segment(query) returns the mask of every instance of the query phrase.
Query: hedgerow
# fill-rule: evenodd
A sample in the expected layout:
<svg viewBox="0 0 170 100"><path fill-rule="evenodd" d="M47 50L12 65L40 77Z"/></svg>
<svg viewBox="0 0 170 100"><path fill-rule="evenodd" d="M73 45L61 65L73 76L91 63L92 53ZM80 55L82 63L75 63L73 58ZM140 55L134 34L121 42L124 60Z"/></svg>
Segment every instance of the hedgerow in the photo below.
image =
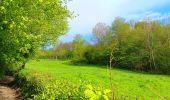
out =
<svg viewBox="0 0 170 100"><path fill-rule="evenodd" d="M21 71L20 73L16 75L16 85L20 87L21 89L22 94L23 98L28 100L32 99L35 100L108 100L110 97L110 90L97 87L96 88L91 85L84 82L82 82L79 84L74 84L70 82L63 80L57 80L48 75L44 75L36 72L31 72Z"/></svg>

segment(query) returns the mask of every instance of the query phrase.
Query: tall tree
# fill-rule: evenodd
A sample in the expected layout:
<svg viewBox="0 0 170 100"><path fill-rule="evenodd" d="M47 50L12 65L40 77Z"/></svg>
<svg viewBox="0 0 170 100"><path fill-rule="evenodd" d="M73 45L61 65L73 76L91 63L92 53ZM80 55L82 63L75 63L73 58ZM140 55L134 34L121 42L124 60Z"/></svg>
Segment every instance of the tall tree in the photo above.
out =
<svg viewBox="0 0 170 100"><path fill-rule="evenodd" d="M93 29L93 33L92 31L93 35L93 38L96 44L98 44L100 41L101 43L101 41L105 35L107 32L108 34L109 28L105 23L97 23Z"/></svg>
<svg viewBox="0 0 170 100"><path fill-rule="evenodd" d="M78 59L82 59L83 55L84 55L85 47L86 44L84 39L83 39L82 35L78 34L77 34L74 39L73 42L73 52L74 58Z"/></svg>
<svg viewBox="0 0 170 100"><path fill-rule="evenodd" d="M67 20L72 14L67 8L66 4L64 2L63 4L61 0L1 0L0 3L0 47L1 45L0 52L0 64L3 66L10 66L13 64L21 65L21 64L26 62L31 56L35 54L37 48L38 49L42 44L47 43L51 43L56 40L57 37L67 32L68 28L68 25Z"/></svg>

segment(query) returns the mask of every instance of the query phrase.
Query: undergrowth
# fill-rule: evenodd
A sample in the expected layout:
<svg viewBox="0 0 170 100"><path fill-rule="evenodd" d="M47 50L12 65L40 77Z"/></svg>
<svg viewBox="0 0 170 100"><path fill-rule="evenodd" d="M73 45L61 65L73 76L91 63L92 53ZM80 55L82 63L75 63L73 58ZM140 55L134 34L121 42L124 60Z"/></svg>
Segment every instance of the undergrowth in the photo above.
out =
<svg viewBox="0 0 170 100"><path fill-rule="evenodd" d="M21 89L22 94L24 99L30 100L34 99L32 100L109 100L110 98L110 90L97 87L93 87L93 86L84 82L79 83L81 84L76 84L76 85L70 82L62 80L57 80L48 75L43 75L37 72L31 72L21 71L20 73L16 75L16 83Z"/></svg>

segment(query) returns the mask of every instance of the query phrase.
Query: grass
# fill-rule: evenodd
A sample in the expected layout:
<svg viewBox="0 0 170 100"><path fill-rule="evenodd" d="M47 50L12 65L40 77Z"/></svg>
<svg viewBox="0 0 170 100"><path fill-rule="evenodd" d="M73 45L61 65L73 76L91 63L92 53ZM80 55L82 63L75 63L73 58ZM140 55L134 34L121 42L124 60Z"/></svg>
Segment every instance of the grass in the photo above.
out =
<svg viewBox="0 0 170 100"><path fill-rule="evenodd" d="M154 99L170 99L170 76L166 75L157 75L151 74L139 73L131 71L116 69L112 69L113 75L113 80L114 90L115 90L117 94L115 95L122 96L128 98L137 98L142 100L144 99L149 100ZM69 61L48 60L41 60L37 61L33 60L28 63L25 70L32 71L37 71L45 75L47 74L58 80L65 80L75 83L73 84L77 84L81 81L83 81L91 84L95 86L102 86L106 88L109 88L109 76L107 66L91 65L71 65L67 62Z"/></svg>

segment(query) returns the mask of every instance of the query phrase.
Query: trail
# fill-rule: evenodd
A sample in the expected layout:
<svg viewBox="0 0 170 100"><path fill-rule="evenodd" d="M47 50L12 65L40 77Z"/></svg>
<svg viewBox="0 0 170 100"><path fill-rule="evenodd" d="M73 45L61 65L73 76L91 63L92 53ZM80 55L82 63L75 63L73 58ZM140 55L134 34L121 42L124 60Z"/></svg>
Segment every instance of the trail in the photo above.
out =
<svg viewBox="0 0 170 100"><path fill-rule="evenodd" d="M14 77L10 76L4 76L2 80L0 80L0 100L21 100L20 95L20 94L19 90L13 89L11 86L10 88L10 83L14 81L16 79Z"/></svg>

